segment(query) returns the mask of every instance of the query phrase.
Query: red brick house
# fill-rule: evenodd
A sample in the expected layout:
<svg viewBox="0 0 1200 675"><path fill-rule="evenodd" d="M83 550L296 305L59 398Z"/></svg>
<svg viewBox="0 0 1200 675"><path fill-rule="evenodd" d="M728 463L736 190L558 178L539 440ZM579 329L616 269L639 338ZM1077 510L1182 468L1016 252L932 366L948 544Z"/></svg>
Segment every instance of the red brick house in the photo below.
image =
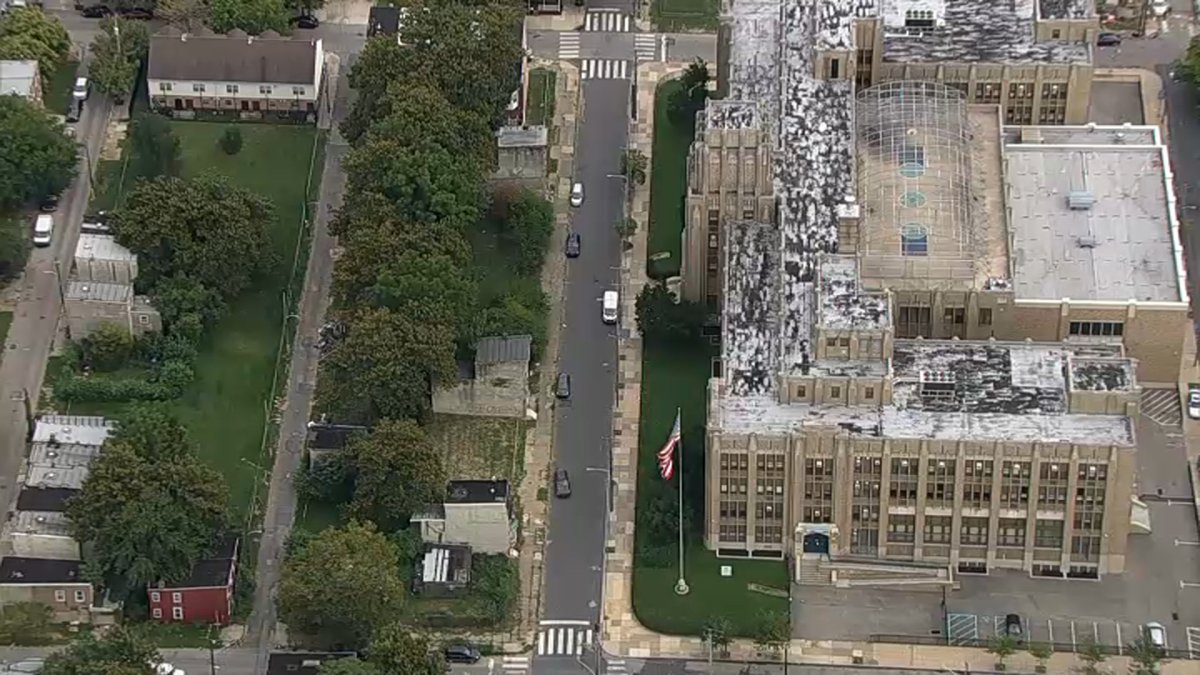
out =
<svg viewBox="0 0 1200 675"><path fill-rule="evenodd" d="M177 583L160 582L148 588L150 614L153 619L166 622L226 624L230 621L233 604L233 595L239 545L239 539L231 536L222 540L215 554L211 557L198 561L187 578Z"/></svg>

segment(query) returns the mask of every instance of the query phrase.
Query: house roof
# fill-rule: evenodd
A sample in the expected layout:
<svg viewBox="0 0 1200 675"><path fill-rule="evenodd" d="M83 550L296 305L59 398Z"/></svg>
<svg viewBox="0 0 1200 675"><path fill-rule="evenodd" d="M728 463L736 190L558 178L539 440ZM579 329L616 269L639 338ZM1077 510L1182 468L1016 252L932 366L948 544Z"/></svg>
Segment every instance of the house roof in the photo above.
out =
<svg viewBox="0 0 1200 675"><path fill-rule="evenodd" d="M310 449L339 450L343 449L351 438L356 434L370 432L368 427L357 425L331 424L318 422L309 422L308 427L310 434L310 439L308 445Z"/></svg>
<svg viewBox="0 0 1200 675"><path fill-rule="evenodd" d="M236 563L237 553L240 541L235 535L225 535L220 541L214 554L208 558L197 561L186 578L176 583L159 582L157 589L224 587L230 582L233 570Z"/></svg>
<svg viewBox="0 0 1200 675"><path fill-rule="evenodd" d="M104 302L125 304L130 302L133 295L133 286L128 284L82 281L75 280L68 283L65 293L67 298L85 301Z"/></svg>
<svg viewBox="0 0 1200 675"><path fill-rule="evenodd" d="M82 577L81 570L82 563L77 560L64 560L18 557L9 556L0 561L0 584L45 584L68 583L86 583Z"/></svg>
<svg viewBox="0 0 1200 675"><path fill-rule="evenodd" d="M255 37L183 35L165 33L152 36L150 42L147 78L159 80L176 80L297 84L314 84L320 41L270 37Z"/></svg>
<svg viewBox="0 0 1200 675"><path fill-rule="evenodd" d="M509 490L509 483L504 480L458 480L449 482L446 499L447 503L461 504L484 503L503 503L507 501Z"/></svg>
<svg viewBox="0 0 1200 675"><path fill-rule="evenodd" d="M115 426L113 422L99 416L61 415L41 415L36 421L32 442L37 443L79 444L100 446L106 441L109 434Z"/></svg>
<svg viewBox="0 0 1200 675"><path fill-rule="evenodd" d="M323 661L357 656L354 652L275 652L270 654L267 666L267 675L316 675L319 670L319 664Z"/></svg>
<svg viewBox="0 0 1200 675"><path fill-rule="evenodd" d="M0 95L16 95L28 98L34 93L35 83L38 76L38 66L36 60L0 60Z"/></svg>
<svg viewBox="0 0 1200 675"><path fill-rule="evenodd" d="M77 259L122 261L127 262L136 262L137 256L129 249L116 242L113 235L81 233L79 237L75 254Z"/></svg>
<svg viewBox="0 0 1200 675"><path fill-rule="evenodd" d="M527 363L531 355L532 336L528 335L517 335L505 337L493 336L480 339L476 346L475 364L488 364L510 362L518 362Z"/></svg>
<svg viewBox="0 0 1200 675"><path fill-rule="evenodd" d="M65 505L67 500L79 493L79 490L59 487L26 487L20 492L17 502L17 510L24 511L36 511L61 512L65 510Z"/></svg>

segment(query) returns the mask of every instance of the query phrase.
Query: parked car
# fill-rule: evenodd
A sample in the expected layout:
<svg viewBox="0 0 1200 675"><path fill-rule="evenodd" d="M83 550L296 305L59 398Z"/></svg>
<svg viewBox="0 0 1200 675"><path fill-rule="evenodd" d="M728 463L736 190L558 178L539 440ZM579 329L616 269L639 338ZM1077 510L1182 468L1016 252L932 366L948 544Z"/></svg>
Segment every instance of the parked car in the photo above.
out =
<svg viewBox="0 0 1200 675"><path fill-rule="evenodd" d="M39 210L44 213L51 213L57 210L60 202L60 196L57 194L52 194L43 198L39 205Z"/></svg>
<svg viewBox="0 0 1200 675"><path fill-rule="evenodd" d="M52 215L47 213L41 213L35 218L32 241L34 245L40 247L45 247L51 245L54 223L54 219Z"/></svg>
<svg viewBox="0 0 1200 675"><path fill-rule="evenodd" d="M83 7L80 11L82 16L86 18L103 18L112 15L112 11L108 6L101 4L89 6Z"/></svg>
<svg viewBox="0 0 1200 675"><path fill-rule="evenodd" d="M77 77L75 80L72 92L72 98L77 104L81 104L89 98L90 90L89 80L85 77Z"/></svg>
<svg viewBox="0 0 1200 675"><path fill-rule="evenodd" d="M69 105L65 119L67 123L75 123L80 120L82 109L82 101L76 101L71 105Z"/></svg>
<svg viewBox="0 0 1200 675"><path fill-rule="evenodd" d="M555 392L557 398L562 399L569 399L570 395L571 378L569 374L565 373L559 373L556 381Z"/></svg>
<svg viewBox="0 0 1200 675"><path fill-rule="evenodd" d="M448 646L444 651L445 661L452 663L460 663L473 664L479 661L481 657L480 651L472 646L463 644Z"/></svg>
<svg viewBox="0 0 1200 675"><path fill-rule="evenodd" d="M300 15L291 18L288 22L299 28L304 29L316 29L319 25L319 21L316 17L309 15Z"/></svg>
<svg viewBox="0 0 1200 675"><path fill-rule="evenodd" d="M1005 616L1005 634L1011 637L1018 638L1023 637L1023 630L1020 616L1014 613L1010 613Z"/></svg>
<svg viewBox="0 0 1200 675"><path fill-rule="evenodd" d="M1165 628L1161 623L1155 622L1148 622L1143 627L1146 638L1154 647L1165 650L1167 647L1167 642Z"/></svg>
<svg viewBox="0 0 1200 675"><path fill-rule="evenodd" d="M566 256L570 258L575 258L580 256L581 252L581 236L577 232L573 232L568 235L566 242L565 251Z"/></svg>
<svg viewBox="0 0 1200 675"><path fill-rule="evenodd" d="M1097 46L1116 46L1121 44L1122 40L1121 36L1115 33L1109 32L1100 32L1097 38Z"/></svg>
<svg viewBox="0 0 1200 675"><path fill-rule="evenodd" d="M1190 389L1187 398L1187 411L1190 418L1195 419L1200 419L1200 389Z"/></svg>
<svg viewBox="0 0 1200 675"><path fill-rule="evenodd" d="M578 207L582 205L584 198L584 191L582 183L577 182L572 185L570 196L570 205L573 207Z"/></svg>
<svg viewBox="0 0 1200 675"><path fill-rule="evenodd" d="M554 490L556 498L568 498L571 494L571 487L568 472L564 469L556 469L554 479Z"/></svg>

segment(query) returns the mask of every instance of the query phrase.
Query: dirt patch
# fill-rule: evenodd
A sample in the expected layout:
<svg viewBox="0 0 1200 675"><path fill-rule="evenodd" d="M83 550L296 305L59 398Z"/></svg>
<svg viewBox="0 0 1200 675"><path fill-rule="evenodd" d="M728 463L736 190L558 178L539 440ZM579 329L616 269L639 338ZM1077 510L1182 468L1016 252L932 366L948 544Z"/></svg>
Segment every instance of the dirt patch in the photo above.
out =
<svg viewBox="0 0 1200 675"><path fill-rule="evenodd" d="M524 474L524 450L527 422L520 420L449 415L435 415L429 426L430 435L434 442L443 452L450 479L506 479L515 485L519 484Z"/></svg>

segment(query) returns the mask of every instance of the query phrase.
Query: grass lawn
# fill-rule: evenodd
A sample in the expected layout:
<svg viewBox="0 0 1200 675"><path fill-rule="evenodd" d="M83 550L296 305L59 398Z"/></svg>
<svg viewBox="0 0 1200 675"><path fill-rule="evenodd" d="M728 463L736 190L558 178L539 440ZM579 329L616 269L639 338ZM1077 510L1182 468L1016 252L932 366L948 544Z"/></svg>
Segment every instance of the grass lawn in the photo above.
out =
<svg viewBox="0 0 1200 675"><path fill-rule="evenodd" d="M545 69L534 69L530 71L528 84L526 118L527 123L531 125L541 125L548 124L553 118L555 107L555 94L556 72Z"/></svg>
<svg viewBox="0 0 1200 675"><path fill-rule="evenodd" d="M123 184L125 164L124 160L99 160L93 172L94 187L90 195L88 211L93 212L104 210L111 210L119 203L125 187Z"/></svg>
<svg viewBox="0 0 1200 675"><path fill-rule="evenodd" d="M14 315L12 311L2 311L0 314L0 345L6 340L8 330L12 323Z"/></svg>
<svg viewBox="0 0 1200 675"><path fill-rule="evenodd" d="M653 0L651 7L651 17L656 30L667 32L698 31L715 31L719 22L718 14L719 10L718 0Z"/></svg>
<svg viewBox="0 0 1200 675"><path fill-rule="evenodd" d="M66 115L72 99L72 91L77 71L80 62L67 60L59 64L59 66L50 72L45 80L45 87L43 91L43 102L46 109L53 114Z"/></svg>
<svg viewBox="0 0 1200 675"><path fill-rule="evenodd" d="M210 644L210 639L219 638L219 631L214 630L212 626L204 624L163 623L148 620L132 624L135 630L145 637L157 647L162 649L207 648Z"/></svg>
<svg viewBox="0 0 1200 675"><path fill-rule="evenodd" d="M686 191L686 169L688 152L695 130L689 125L678 126L673 124L668 114L668 101L672 93L682 86L676 79L660 84L656 92L654 125L651 160L651 189L647 255L651 258L660 253L669 253L669 257L658 260L647 260L647 272L650 277L661 279L679 274L681 263L681 235L684 224L684 203Z"/></svg>
<svg viewBox="0 0 1200 675"><path fill-rule="evenodd" d="M443 450L450 479L477 479L482 476L493 476L519 483L524 475L524 442L527 424L520 420L452 415L434 415L427 429L436 446Z"/></svg>
<svg viewBox="0 0 1200 675"><path fill-rule="evenodd" d="M678 548L670 545L670 564L649 562L642 553L646 531L640 524L636 532L638 539L633 578L633 606L638 619L649 629L670 634L698 634L707 620L719 614L731 622L735 636L752 636L763 611L787 611L787 600L747 589L751 583L787 591L787 567L780 561L718 559L703 547L699 532L703 517L703 490L706 389L713 350L705 344L689 348L648 346L644 352L638 484L638 508L641 512L656 493L664 489L655 464L656 454L669 433L678 407L681 414L683 466L685 485L685 509L691 514L692 528L686 535L686 575L692 593L678 597L673 590L678 574L676 559ZM720 575L721 565L732 566L733 574L727 578Z"/></svg>

